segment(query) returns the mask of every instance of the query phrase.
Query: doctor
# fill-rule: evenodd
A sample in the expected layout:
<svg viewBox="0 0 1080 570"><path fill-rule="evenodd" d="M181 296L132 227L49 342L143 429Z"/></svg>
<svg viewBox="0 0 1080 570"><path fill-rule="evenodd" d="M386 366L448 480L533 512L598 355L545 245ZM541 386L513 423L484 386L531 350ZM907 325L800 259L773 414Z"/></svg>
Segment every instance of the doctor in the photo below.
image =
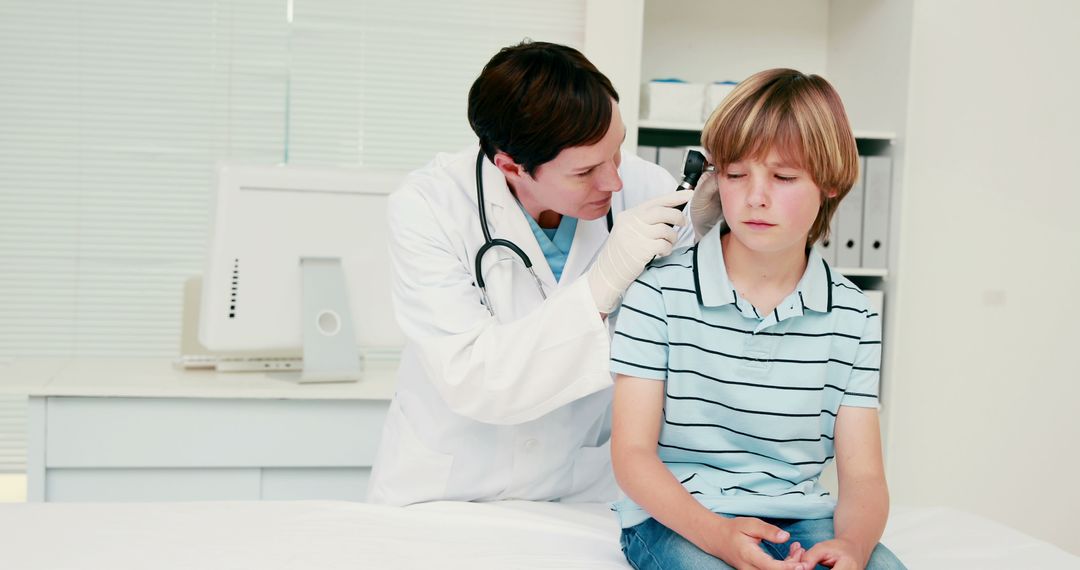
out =
<svg viewBox="0 0 1080 570"><path fill-rule="evenodd" d="M468 93L468 118L480 144L456 154L440 154L426 166L412 173L391 197L388 208L395 311L408 341L402 356L396 394L389 409L369 489L371 502L401 505L434 500L497 500L502 499L600 501L616 497L607 448L612 379L608 369L609 335L606 316L649 261L693 240L693 230L679 207L689 200L691 191L674 192L676 183L663 168L619 151L626 133L612 85L577 49L533 41L505 48L490 60ZM535 276L524 265L529 259Z"/></svg>

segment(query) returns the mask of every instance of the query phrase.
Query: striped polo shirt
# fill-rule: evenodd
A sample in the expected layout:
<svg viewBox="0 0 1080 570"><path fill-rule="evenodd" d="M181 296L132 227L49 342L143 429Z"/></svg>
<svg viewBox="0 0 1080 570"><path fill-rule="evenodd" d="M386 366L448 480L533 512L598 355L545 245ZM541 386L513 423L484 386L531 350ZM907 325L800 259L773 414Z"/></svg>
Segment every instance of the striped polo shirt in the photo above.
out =
<svg viewBox="0 0 1080 570"><path fill-rule="evenodd" d="M665 381L663 420L658 443L658 456L696 499L713 512L747 516L807 519L832 517L836 502L817 481L826 463L834 458L834 425L839 406L877 407L881 345L881 320L859 288L830 268L815 250L811 250L805 272L795 288L773 311L763 315L735 291L726 271L720 240L723 224L719 224L696 245L653 262L627 292L618 315L611 350L611 367L614 372L641 378ZM614 504L624 529L649 519L648 513L625 496Z"/></svg>

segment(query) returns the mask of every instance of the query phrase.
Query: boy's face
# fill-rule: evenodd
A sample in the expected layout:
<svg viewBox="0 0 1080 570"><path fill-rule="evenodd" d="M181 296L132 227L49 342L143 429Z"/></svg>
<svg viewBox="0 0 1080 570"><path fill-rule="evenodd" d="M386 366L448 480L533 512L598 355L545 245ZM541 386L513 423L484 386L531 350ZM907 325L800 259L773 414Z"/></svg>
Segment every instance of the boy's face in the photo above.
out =
<svg viewBox="0 0 1080 570"><path fill-rule="evenodd" d="M807 238L817 216L822 200L822 193L807 171L785 159L773 149L764 159L746 159L730 164L718 174L719 194L724 217L734 237L751 250L763 253L785 252L796 248L800 251L805 250Z"/></svg>
<svg viewBox="0 0 1080 570"><path fill-rule="evenodd" d="M540 205L542 209L584 220L592 220L605 216L611 207L612 193L622 190L622 181L618 173L621 157L620 149L626 135L626 128L621 119L617 104L613 101L612 116L610 126L602 139L594 144L563 149L555 158L537 167L531 176L521 171L506 177L522 202L530 201Z"/></svg>

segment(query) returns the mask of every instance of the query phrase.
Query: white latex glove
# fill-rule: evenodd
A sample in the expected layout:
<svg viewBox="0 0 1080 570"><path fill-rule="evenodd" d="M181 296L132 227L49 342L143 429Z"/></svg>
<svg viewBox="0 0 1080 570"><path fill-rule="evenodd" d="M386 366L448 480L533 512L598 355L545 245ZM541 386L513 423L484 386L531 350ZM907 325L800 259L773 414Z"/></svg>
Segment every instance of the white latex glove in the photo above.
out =
<svg viewBox="0 0 1080 570"><path fill-rule="evenodd" d="M690 204L690 215L697 241L706 234L721 220L722 214L716 172L707 171L702 175L697 184L693 198Z"/></svg>
<svg viewBox="0 0 1080 570"><path fill-rule="evenodd" d="M655 257L668 255L677 241L677 232L673 226L684 224L685 216L678 208L692 198L693 191L683 190L659 196L620 213L615 218L611 233L587 275L588 282L598 310L603 313L610 313L618 304L627 287L640 275L646 265Z"/></svg>

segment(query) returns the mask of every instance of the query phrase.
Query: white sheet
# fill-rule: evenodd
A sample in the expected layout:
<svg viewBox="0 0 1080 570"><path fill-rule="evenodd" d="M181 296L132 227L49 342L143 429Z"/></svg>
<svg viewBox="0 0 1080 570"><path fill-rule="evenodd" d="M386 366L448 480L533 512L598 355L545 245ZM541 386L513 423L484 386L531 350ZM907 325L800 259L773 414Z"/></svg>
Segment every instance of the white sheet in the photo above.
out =
<svg viewBox="0 0 1080 570"><path fill-rule="evenodd" d="M0 568L33 570L85 568L119 570L153 568L164 570L213 568L278 570L293 569L421 568L628 568L618 546L618 525L606 505L573 505L519 502L489 503L435 503L401 508L342 502L220 502L208 503L20 504L0 505ZM896 509L883 539L911 569L1080 568L1080 559L1048 544L988 520L949 509Z"/></svg>

